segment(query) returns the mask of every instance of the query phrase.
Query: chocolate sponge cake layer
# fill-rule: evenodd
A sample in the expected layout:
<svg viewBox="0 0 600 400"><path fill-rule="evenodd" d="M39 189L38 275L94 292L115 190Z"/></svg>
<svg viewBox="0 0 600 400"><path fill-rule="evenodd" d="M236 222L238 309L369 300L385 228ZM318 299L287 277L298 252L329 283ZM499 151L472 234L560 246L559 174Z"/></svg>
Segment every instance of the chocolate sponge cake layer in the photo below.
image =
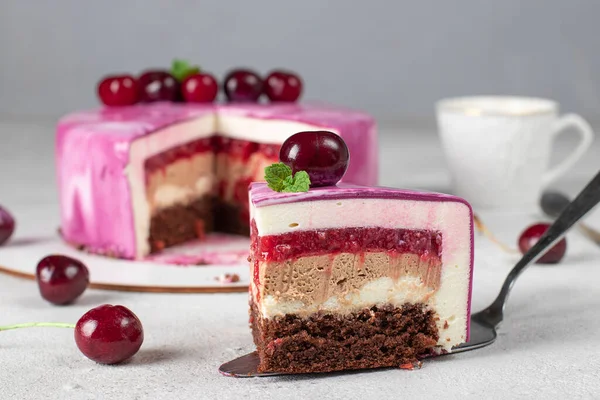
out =
<svg viewBox="0 0 600 400"><path fill-rule="evenodd" d="M187 204L179 204L160 210L152 216L150 223L150 232L149 241L152 252L159 251L167 247L182 243L195 238L201 238L207 233L213 231L214 222L213 219L213 205L215 201L212 197L207 196Z"/></svg>
<svg viewBox="0 0 600 400"><path fill-rule="evenodd" d="M293 314L267 319L261 317L256 306L251 304L251 321L253 336L260 359L259 372L273 371L291 373L307 373L385 367L396 367L417 361L419 357L430 353L435 347L439 338L435 317L435 313L422 304L406 304L401 307L387 306L374 306L351 314L317 313L303 318Z"/></svg>

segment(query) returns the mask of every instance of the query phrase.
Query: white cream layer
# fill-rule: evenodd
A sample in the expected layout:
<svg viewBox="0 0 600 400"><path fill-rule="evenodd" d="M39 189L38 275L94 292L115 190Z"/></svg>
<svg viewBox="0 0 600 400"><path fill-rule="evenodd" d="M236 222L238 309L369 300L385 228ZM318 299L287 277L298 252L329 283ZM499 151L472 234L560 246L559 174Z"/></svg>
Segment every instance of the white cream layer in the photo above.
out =
<svg viewBox="0 0 600 400"><path fill-rule="evenodd" d="M426 201L389 199L334 199L282 204L258 207L251 206L251 214L255 221L259 236L274 235L303 230L335 229L353 227L373 227L439 231L442 235L442 260L440 286L427 302L440 317L437 328L446 335L440 339L440 344L447 348L465 340L470 286L471 230L471 215L468 206L460 202ZM442 330L446 320L453 323L448 329ZM381 296L389 296L387 289L383 288ZM267 308L265 316L273 314ZM445 341L449 336L450 342Z"/></svg>
<svg viewBox="0 0 600 400"><path fill-rule="evenodd" d="M170 207L176 204L187 204L191 201L210 193L212 191L214 180L212 176L205 175L196 180L194 187L184 187L171 184L164 184L158 187L153 198L154 204L157 208L162 209Z"/></svg>
<svg viewBox="0 0 600 400"><path fill-rule="evenodd" d="M149 232L151 214L145 191L144 166L144 161L148 158L161 153L170 148L181 145L193 140L208 137L218 133L222 136L261 143L281 144L291 135L301 131L312 130L328 130L339 133L326 126L319 126L298 122L273 119L262 119L222 113L218 115L214 114L208 114L199 118L171 125L161 130L137 139L131 144L130 150L129 165L124 169L130 185L136 243L136 258L141 258L149 253L150 249L147 241ZM167 207L170 196L175 203L187 195L167 189L168 193L161 195L163 200L160 206Z"/></svg>
<svg viewBox="0 0 600 400"><path fill-rule="evenodd" d="M277 301L272 295L267 295L260 304L260 310L263 317L270 318L287 314L294 314L305 315L319 311L332 312L344 314L358 311L374 305L383 305L390 304L396 307L400 307L407 303L415 304L422 303L437 312L439 319L436 323L440 334L438 345L448 351L454 346L464 342L466 331L465 325L466 319L466 307L452 310L438 305L439 296L435 295L434 289L425 286L419 277L406 276L394 281L389 277L383 277L372 281L366 284L359 290L348 294L342 299L333 296L322 303L316 303L308 306L299 301L293 302L285 302Z"/></svg>
<svg viewBox="0 0 600 400"><path fill-rule="evenodd" d="M260 143L271 144L281 144L289 137L298 132L316 130L327 130L339 134L337 130L324 126L317 126L299 122L273 119L261 119L235 115L229 115L225 113L221 113L217 119L216 131L226 137Z"/></svg>

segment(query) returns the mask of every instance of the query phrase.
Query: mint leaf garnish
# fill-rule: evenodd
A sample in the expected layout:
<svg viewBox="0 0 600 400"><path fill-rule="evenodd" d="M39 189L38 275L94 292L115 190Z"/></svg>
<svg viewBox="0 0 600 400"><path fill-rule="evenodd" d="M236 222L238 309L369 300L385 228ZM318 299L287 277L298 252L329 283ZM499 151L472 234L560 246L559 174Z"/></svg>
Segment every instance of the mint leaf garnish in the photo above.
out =
<svg viewBox="0 0 600 400"><path fill-rule="evenodd" d="M268 187L275 191L280 192L284 189L284 180L288 177L292 178L292 171L290 167L280 162L271 165L265 168L265 179L267 183Z"/></svg>
<svg viewBox="0 0 600 400"><path fill-rule="evenodd" d="M292 175L292 171L290 167L280 162L271 165L265 168L265 179L269 188L275 191L291 193L296 192L308 192L310 185L310 179L308 174L304 171L298 171L296 174Z"/></svg>
<svg viewBox="0 0 600 400"><path fill-rule="evenodd" d="M181 82L187 77L193 74L200 72L200 67L196 65L190 65L190 63L184 60L176 59L172 61L171 74L175 77L177 81Z"/></svg>
<svg viewBox="0 0 600 400"><path fill-rule="evenodd" d="M310 185L310 179L308 173L304 171L299 171L293 176L293 180L291 178L289 183L287 179L283 181L285 186L282 192L308 192Z"/></svg>

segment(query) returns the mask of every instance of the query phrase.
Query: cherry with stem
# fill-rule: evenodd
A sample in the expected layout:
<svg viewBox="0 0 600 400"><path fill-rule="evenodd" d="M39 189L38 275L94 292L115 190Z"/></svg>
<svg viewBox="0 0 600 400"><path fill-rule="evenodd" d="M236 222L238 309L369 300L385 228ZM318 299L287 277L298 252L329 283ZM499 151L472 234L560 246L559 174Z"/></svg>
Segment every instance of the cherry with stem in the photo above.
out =
<svg viewBox="0 0 600 400"><path fill-rule="evenodd" d="M0 326L0 331L14 330L23 328L40 327L70 328L74 330L74 337L77 347L86 357L100 364L115 364L125 361L137 353L143 342L144 337L142 324L137 316L124 306L104 304L90 310L81 317L76 324L49 322L34 322Z"/></svg>

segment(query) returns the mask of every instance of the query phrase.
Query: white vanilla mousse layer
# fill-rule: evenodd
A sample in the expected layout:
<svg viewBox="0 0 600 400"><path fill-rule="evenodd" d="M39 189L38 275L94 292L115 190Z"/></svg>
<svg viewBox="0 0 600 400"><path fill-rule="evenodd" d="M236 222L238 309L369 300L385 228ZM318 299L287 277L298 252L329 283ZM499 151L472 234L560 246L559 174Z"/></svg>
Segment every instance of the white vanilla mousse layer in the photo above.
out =
<svg viewBox="0 0 600 400"><path fill-rule="evenodd" d="M300 301L279 301L272 295L268 295L260 302L260 308L263 316L269 318L290 314L305 315L321 311L332 312L346 314L361 310L366 307L389 304L399 307L406 303L427 303L435 290L426 286L419 277L407 276L394 280L390 277L383 277L370 281L358 290L348 293L341 297L332 296L323 302L317 302L307 305Z"/></svg>
<svg viewBox="0 0 600 400"><path fill-rule="evenodd" d="M225 137L259 143L268 144L281 144L289 137L296 133L303 131L326 130L339 134L338 130L325 126L313 125L295 121L291 121L272 119L263 119L251 118L243 116L221 113L218 117L217 121L216 132Z"/></svg>

